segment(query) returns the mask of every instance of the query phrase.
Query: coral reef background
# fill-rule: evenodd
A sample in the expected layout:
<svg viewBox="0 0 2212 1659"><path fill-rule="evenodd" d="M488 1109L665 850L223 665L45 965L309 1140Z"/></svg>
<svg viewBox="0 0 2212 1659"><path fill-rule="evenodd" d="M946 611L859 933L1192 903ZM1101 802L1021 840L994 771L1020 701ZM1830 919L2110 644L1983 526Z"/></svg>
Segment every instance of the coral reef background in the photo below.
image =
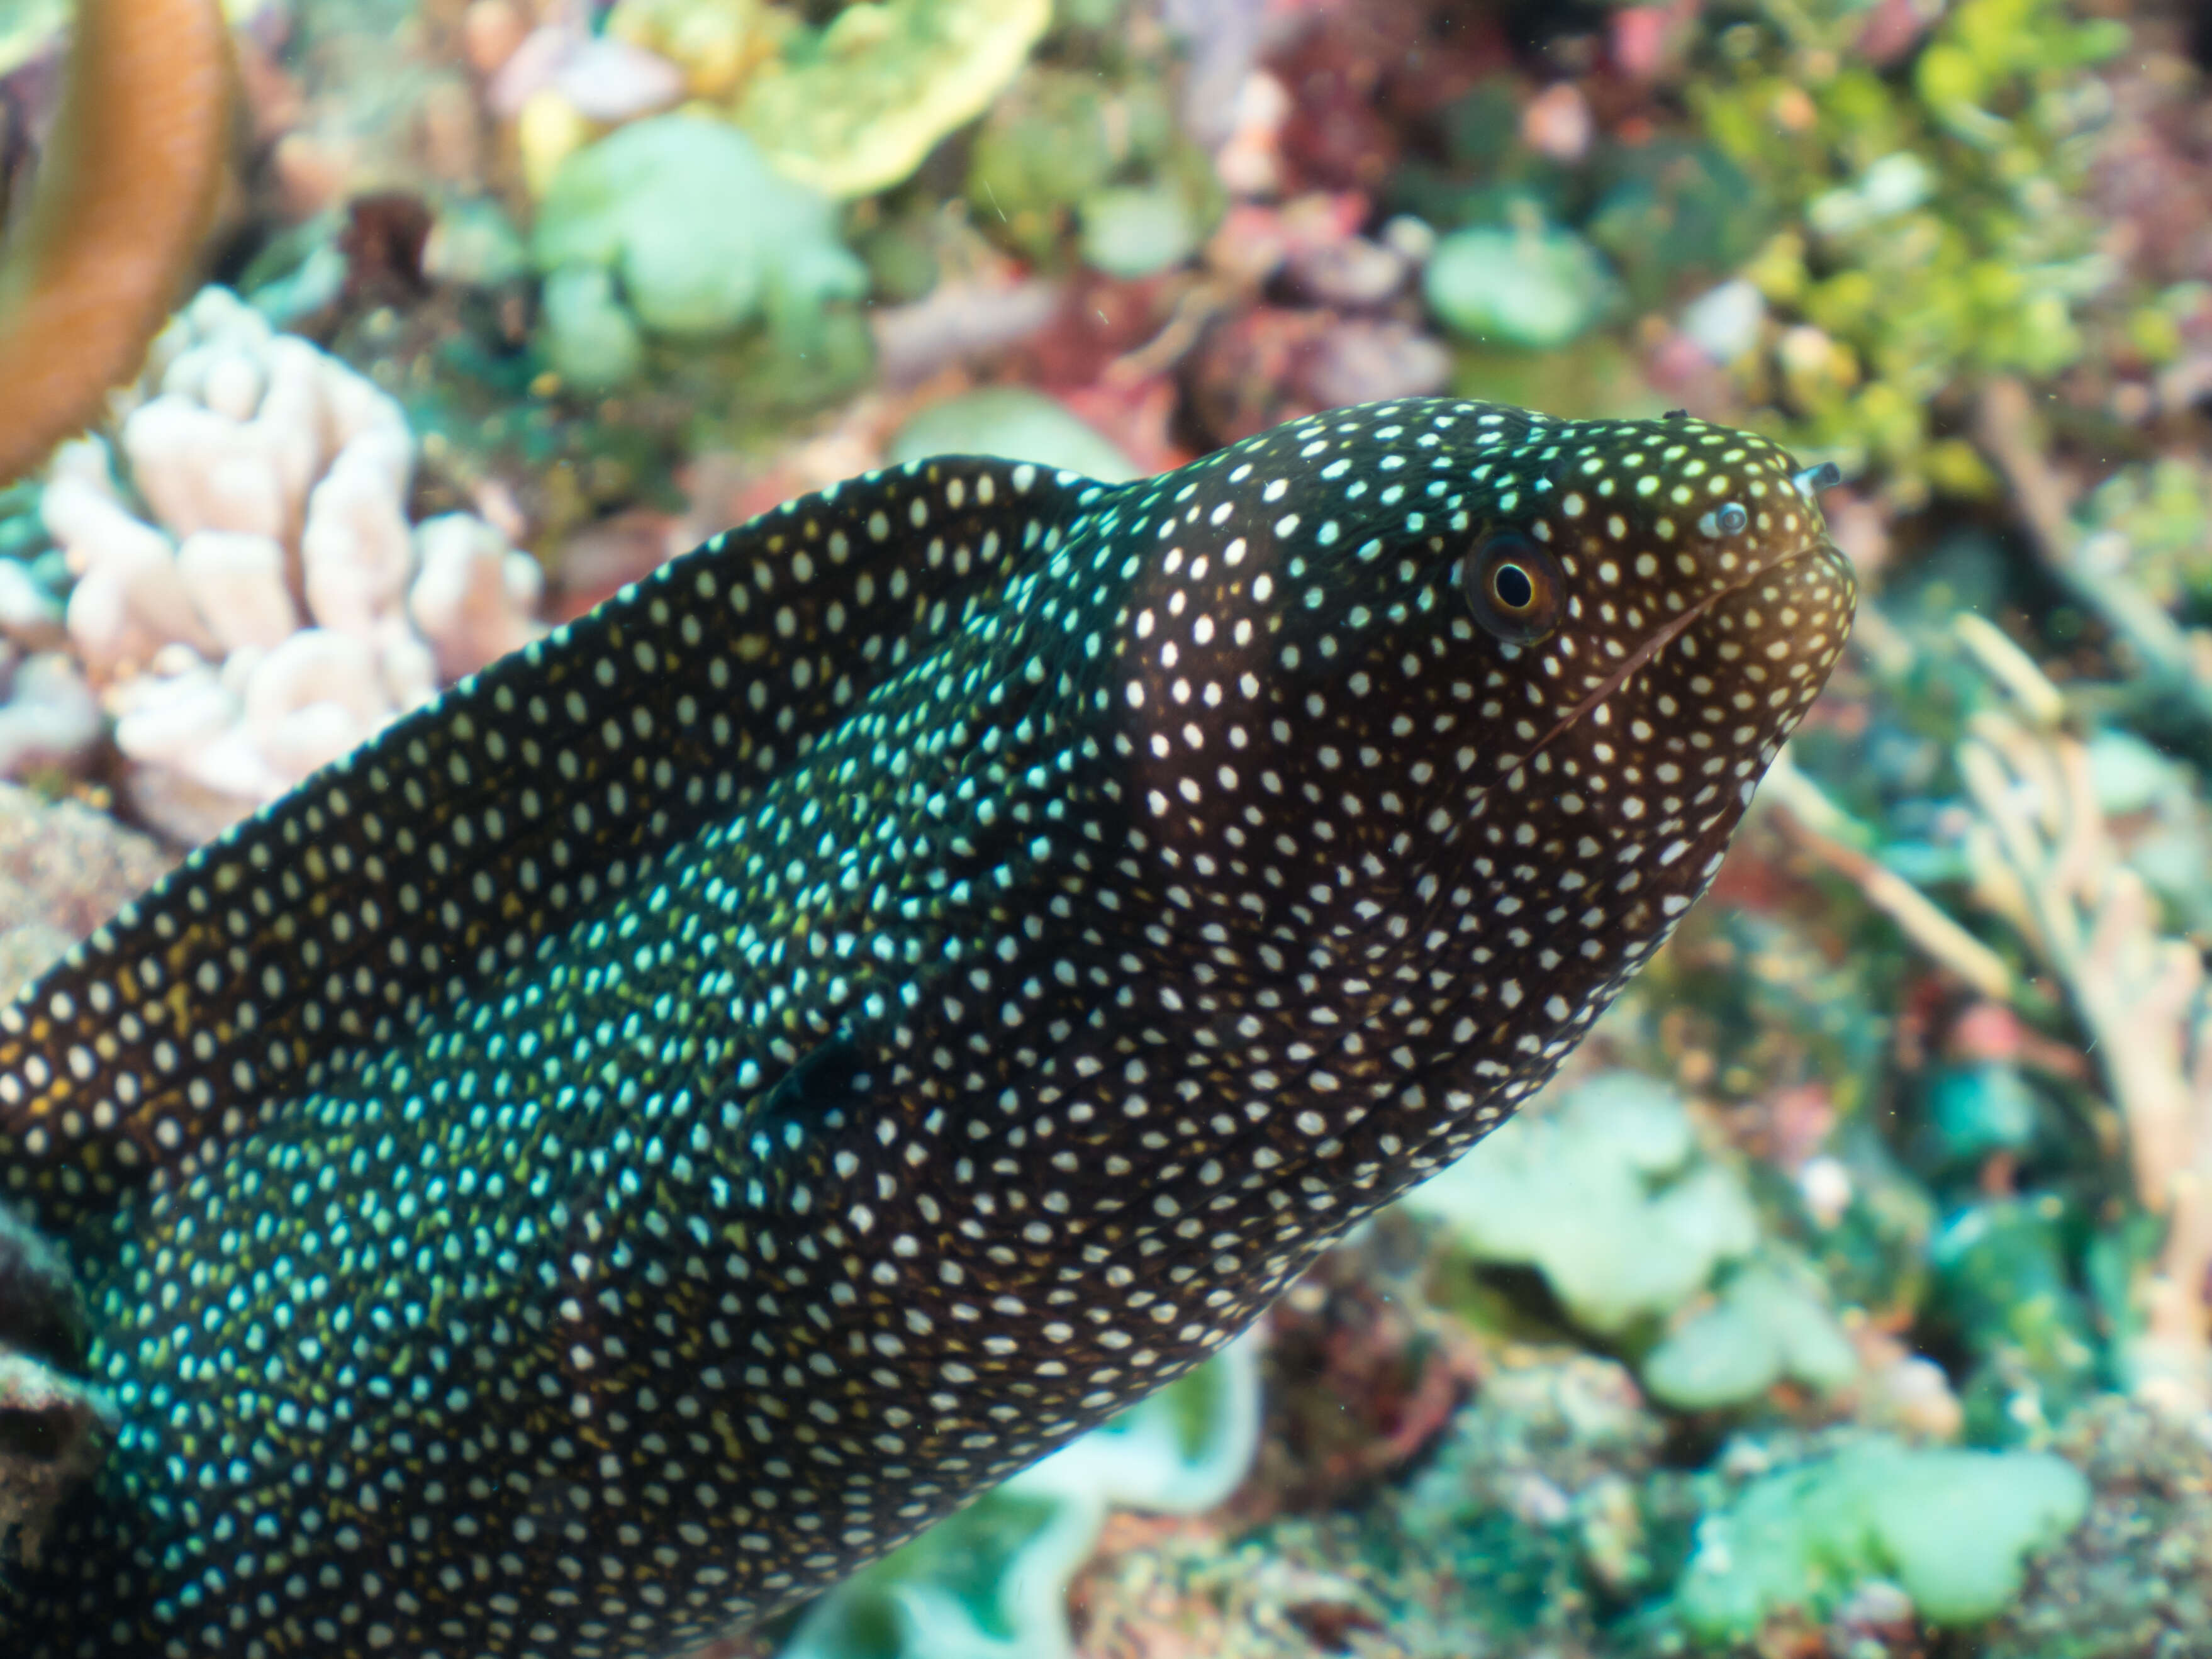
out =
<svg viewBox="0 0 2212 1659"><path fill-rule="evenodd" d="M1717 886L1542 1102L1299 1282L1246 1346L741 1650L810 1659L1217 1656L2212 1655L2212 27L2180 0L1759 0L1543 5L1503 0L256 0L228 6L231 143L204 143L183 219L133 223L152 167L71 164L71 136L125 112L98 29L120 0L88 0L72 109L64 7L0 9L0 327L68 285L70 239L137 231L137 284L88 295L104 356L29 337L82 394L59 418L0 399L24 475L0 495L0 963L18 984L159 868L412 706L729 522L886 459L971 449L1127 478L1327 406L1441 391L1578 414L1692 411L1767 432L1846 477L1826 506L1868 593L1852 651L1762 796ZM0 1418L54 1408L0 1344Z"/></svg>

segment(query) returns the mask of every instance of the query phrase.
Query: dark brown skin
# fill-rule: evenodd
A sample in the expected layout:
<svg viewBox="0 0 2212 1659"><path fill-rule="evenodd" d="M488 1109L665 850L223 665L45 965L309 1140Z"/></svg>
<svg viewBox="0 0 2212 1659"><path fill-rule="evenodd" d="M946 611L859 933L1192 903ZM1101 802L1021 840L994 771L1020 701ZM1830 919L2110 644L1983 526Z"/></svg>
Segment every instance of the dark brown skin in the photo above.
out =
<svg viewBox="0 0 2212 1659"><path fill-rule="evenodd" d="M923 462L791 504L681 560L548 642L495 665L197 856L0 1018L0 1179L72 1251L123 1429L0 1625L12 1653L659 1656L752 1625L836 1580L1215 1351L1345 1229L1464 1151L1546 1079L1709 881L1755 784L1842 650L1855 592L1802 477L1771 444L1690 421L1571 423L1484 405L1422 399L1297 422L1163 477L1115 489L994 460Z"/></svg>

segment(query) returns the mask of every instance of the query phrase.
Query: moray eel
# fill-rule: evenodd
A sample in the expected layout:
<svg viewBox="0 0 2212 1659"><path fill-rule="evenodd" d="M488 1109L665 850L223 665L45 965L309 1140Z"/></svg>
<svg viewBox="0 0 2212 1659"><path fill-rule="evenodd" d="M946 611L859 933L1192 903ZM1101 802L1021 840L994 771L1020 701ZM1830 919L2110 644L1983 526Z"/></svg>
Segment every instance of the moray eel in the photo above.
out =
<svg viewBox="0 0 2212 1659"><path fill-rule="evenodd" d="M112 1441L33 1564L14 1563L0 1632L10 1656L653 1659L787 1609L1206 1357L1350 1225L1464 1151L1543 1081L1709 881L1759 778L1842 650L1856 592L1813 498L1827 480L1763 440L1690 420L1574 422L1469 402L1413 400L1305 418L1156 478L1116 487L997 460L941 458L871 475L787 505L679 558L592 615L467 681L195 855L0 1013L0 1191L69 1250L94 1333L76 1363L113 1402Z"/></svg>

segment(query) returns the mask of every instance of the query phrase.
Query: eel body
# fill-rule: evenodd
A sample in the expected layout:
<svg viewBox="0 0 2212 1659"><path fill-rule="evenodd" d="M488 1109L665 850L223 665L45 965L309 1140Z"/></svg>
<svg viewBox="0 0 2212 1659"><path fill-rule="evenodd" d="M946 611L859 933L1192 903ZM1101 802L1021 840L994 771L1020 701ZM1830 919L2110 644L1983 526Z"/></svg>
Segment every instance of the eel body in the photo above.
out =
<svg viewBox="0 0 2212 1659"><path fill-rule="evenodd" d="M1206 1357L1351 1224L1465 1150L1542 1082L1708 882L1758 781L1842 650L1856 591L1812 499L1821 479L1764 441L1688 419L1577 423L1475 403L1421 399L1306 418L1164 476L1115 488L994 459L921 461L794 501L676 561L586 618L485 671L202 850L0 1013L0 1194L68 1250L93 1333L71 1363L112 1401L112 1442L37 1558L6 1569L0 1650L28 1659L658 1657L786 1609Z"/></svg>

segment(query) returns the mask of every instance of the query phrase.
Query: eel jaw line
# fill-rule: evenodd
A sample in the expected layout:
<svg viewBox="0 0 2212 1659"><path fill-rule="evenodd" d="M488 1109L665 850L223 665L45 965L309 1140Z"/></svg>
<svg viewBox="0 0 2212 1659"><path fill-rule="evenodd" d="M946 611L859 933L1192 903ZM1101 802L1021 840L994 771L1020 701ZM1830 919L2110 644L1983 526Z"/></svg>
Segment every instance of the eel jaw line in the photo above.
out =
<svg viewBox="0 0 2212 1659"><path fill-rule="evenodd" d="M1526 765L1601 702L1613 696L1628 679L1722 601L1739 592L1784 566L1811 557L1843 557L1832 541L1824 537L1806 546L1776 557L1747 572L1741 579L1705 597L1655 632L1595 688L1546 731L1520 759L1519 764Z"/></svg>

